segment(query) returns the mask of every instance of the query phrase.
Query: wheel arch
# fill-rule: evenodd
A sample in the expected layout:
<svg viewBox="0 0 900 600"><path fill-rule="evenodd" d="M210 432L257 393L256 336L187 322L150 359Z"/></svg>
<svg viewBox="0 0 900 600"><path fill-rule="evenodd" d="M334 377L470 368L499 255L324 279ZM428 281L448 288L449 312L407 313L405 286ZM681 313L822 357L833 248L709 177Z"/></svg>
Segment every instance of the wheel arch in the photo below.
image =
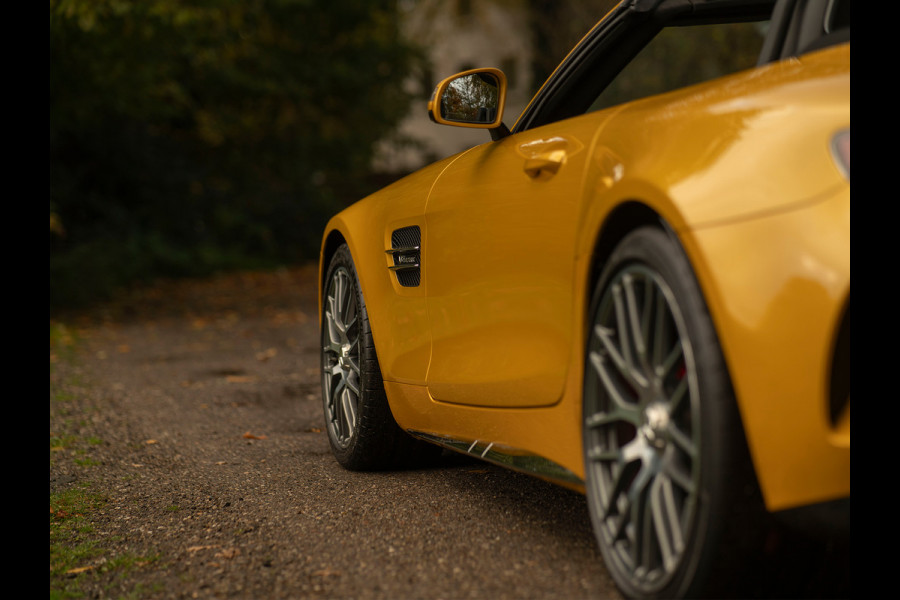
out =
<svg viewBox="0 0 900 600"><path fill-rule="evenodd" d="M317 294L319 306L318 307L318 316L321 327L323 295L327 270L332 258L340 246L346 243L346 239L340 230L333 228L323 238L320 255L318 274L318 283Z"/></svg>
<svg viewBox="0 0 900 600"><path fill-rule="evenodd" d="M603 221L593 243L586 287L585 308L589 307L591 296L602 272L604 266L617 245L631 232L641 227L650 226L662 229L669 228L662 216L655 210L643 202L635 200L620 203ZM587 311L582 319L587 319Z"/></svg>
<svg viewBox="0 0 900 600"><path fill-rule="evenodd" d="M737 390L735 386L728 355L723 346L717 320L711 305L710 293L715 294L714 290L707 289L707 283L697 270L696 261L703 258L695 255L697 248L689 248L676 231L678 226L670 222L673 217L676 221L683 216L679 213L665 214L649 203L639 199L630 199L620 203L605 216L599 226L592 246L586 282L583 292L583 309L581 317L582 331L586 331L589 325L591 303L593 294L608 260L620 242L632 232L643 227L652 227L666 232L684 255L692 271L703 302L712 322L715 336L722 351L722 363L731 386L731 392L737 407L737 415L745 447L749 452L749 443ZM752 475L758 483L759 478L756 472L756 465L750 455ZM666 210L674 207L663 203L662 208ZM583 344L588 341L583 337Z"/></svg>
<svg viewBox="0 0 900 600"><path fill-rule="evenodd" d="M325 237L322 244L320 260L320 264L324 265L328 265L338 248L343 244L347 243L345 237L341 231L337 229L332 229ZM319 290L324 289L324 280L325 274L324 269L320 269L319 276Z"/></svg>

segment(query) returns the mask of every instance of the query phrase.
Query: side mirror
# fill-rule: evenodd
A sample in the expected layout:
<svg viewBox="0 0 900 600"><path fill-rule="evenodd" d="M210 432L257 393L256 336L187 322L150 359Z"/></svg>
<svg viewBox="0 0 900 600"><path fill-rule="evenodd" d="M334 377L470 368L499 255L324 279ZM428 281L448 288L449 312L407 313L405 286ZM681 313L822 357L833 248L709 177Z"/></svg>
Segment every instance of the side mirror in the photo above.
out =
<svg viewBox="0 0 900 600"><path fill-rule="evenodd" d="M438 84L428 103L429 116L434 123L463 127L504 130L508 132L502 121L507 85L506 77L502 71L492 68L482 68L462 72L445 79Z"/></svg>

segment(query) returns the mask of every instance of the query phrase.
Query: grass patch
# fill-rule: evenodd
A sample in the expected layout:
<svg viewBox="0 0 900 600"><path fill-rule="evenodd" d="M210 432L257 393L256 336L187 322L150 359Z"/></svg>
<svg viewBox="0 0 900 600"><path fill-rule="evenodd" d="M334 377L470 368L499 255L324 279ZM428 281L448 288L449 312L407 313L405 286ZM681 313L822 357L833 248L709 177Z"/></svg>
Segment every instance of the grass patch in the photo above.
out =
<svg viewBox="0 0 900 600"><path fill-rule="evenodd" d="M73 448L79 440L77 436L66 434L59 434L51 433L49 442L51 451L59 451Z"/></svg>
<svg viewBox="0 0 900 600"><path fill-rule="evenodd" d="M83 480L88 468L101 464L102 448L106 443L101 437L88 433L90 421L84 416L94 409L83 400L90 397L88 384L81 380L75 360L78 340L71 330L61 324L50 322L50 443L51 492L49 496L50 598L61 600L91 597L143 597L153 589L141 583L129 584L130 573L156 561L157 557L138 556L118 549L122 539L104 535L99 525L108 502L106 496L85 483L53 491L54 466L66 466L58 472L61 481Z"/></svg>
<svg viewBox="0 0 900 600"><path fill-rule="evenodd" d="M87 396L87 384L81 380L75 361L76 351L79 342L73 330L61 323L50 321L50 437L49 444L51 469L57 461L72 461L76 465L82 467L90 467L102 464L91 456L91 450L104 444L104 440L96 435L84 435L77 432L91 424L85 415L92 410L79 400Z"/></svg>
<svg viewBox="0 0 900 600"><path fill-rule="evenodd" d="M90 467L99 465L102 463L91 456L90 451L103 443L102 439L92 436L85 438L66 432L50 432L49 443L51 467L56 460L70 460L80 467ZM71 425L62 423L63 428Z"/></svg>
<svg viewBox="0 0 900 600"><path fill-rule="evenodd" d="M84 537L94 531L89 517L104 506L106 501L101 495L90 492L83 486L56 493L50 493L50 559L51 593L54 581L82 573L80 569L89 570L93 561L104 553L92 541Z"/></svg>
<svg viewBox="0 0 900 600"><path fill-rule="evenodd" d="M105 547L102 540L96 539L96 530L92 519L107 505L107 500L103 495L91 491L87 484L50 495L50 599L85 598L88 586L93 586L101 579L111 585L122 578L127 577L132 570L156 561L158 557L146 557L125 553L116 553ZM132 591L133 597L140 597L147 589L136 589Z"/></svg>
<svg viewBox="0 0 900 600"><path fill-rule="evenodd" d="M49 329L50 355L50 364L52 369L53 364L62 361L71 362L74 358L78 341L77 333L62 323L51 321Z"/></svg>

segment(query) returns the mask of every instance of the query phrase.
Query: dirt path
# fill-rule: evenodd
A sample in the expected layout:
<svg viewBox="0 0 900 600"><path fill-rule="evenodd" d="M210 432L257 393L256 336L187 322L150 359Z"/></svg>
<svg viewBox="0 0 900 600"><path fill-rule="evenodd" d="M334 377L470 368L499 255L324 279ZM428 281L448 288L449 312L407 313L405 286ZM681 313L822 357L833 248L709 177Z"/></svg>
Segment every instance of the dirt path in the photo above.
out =
<svg viewBox="0 0 900 600"><path fill-rule="evenodd" d="M86 515L87 526L79 536L101 550L60 580L91 598L619 598L596 549L583 496L531 478L449 455L437 469L369 474L345 472L331 457L321 415L314 266L263 274L246 274L201 282L163 284L131 295L92 314L63 321L78 339L74 357L51 345L50 458L50 495L82 489L104 498L102 506ZM118 567L124 557L138 557L128 568ZM55 586L51 551L51 592Z"/></svg>

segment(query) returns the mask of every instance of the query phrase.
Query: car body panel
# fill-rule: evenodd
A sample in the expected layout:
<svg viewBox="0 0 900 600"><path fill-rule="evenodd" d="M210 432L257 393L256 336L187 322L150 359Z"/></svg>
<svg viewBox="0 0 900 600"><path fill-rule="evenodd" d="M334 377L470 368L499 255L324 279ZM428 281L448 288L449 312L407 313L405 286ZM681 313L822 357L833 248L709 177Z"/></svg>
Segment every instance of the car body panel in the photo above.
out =
<svg viewBox="0 0 900 600"><path fill-rule="evenodd" d="M649 209L676 236L694 269L720 339L766 506L773 511L850 495L849 413L834 426L827 416L827 390L834 330L849 302L849 183L829 156L831 135L849 127L849 44L527 131L441 161L346 209L327 225L321 262L327 265L329 236L339 231L356 261L391 410L400 427L429 440L470 446L477 453L534 456L560 468L555 474L531 470L579 490L584 476L581 415L586 314L595 275L594 253L609 232L604 225L620 206L637 203ZM391 230L412 224L422 228L422 285L402 288L388 269ZM556 175L526 175L529 143L554 141L567 152Z"/></svg>
<svg viewBox="0 0 900 600"><path fill-rule="evenodd" d="M391 258L385 251L391 247L391 232L402 227L424 224L425 205L433 183L440 172L459 156L454 156L430 165L412 177L407 177L356 203L334 216L326 226L326 235L323 239L321 255L326 256L330 236L338 235L347 243L356 264L360 285L365 298L369 299L367 305L373 336L377 340L380 365L386 380L420 383L424 381L430 359L431 345L425 302L427 282L418 287L402 287L390 273ZM319 281L323 282L324 268L320 260ZM321 321L322 301L320 292L319 311Z"/></svg>
<svg viewBox="0 0 900 600"><path fill-rule="evenodd" d="M577 320L572 308L575 245L583 181L590 140L605 115L590 115L550 126L539 128L473 149L443 171L428 200L426 219L428 237L423 267L429 288L427 303L432 335L432 358L427 381L430 393L439 400L470 405L523 407L552 405L560 400L571 361L571 341Z"/></svg>
<svg viewBox="0 0 900 600"><path fill-rule="evenodd" d="M690 89L636 103L619 114L602 133L600 142L624 165L622 179L603 194L608 183L598 171L593 213L584 219L583 251L588 251L591 231L598 231L610 208L631 197L649 205L675 230L693 266L709 306L729 368L758 478L771 511L850 495L849 422L840 433L827 416L828 379L834 330L848 301L850 284L849 183L830 158L830 140L834 134L849 127L849 45L844 45ZM676 105L674 110L659 111L662 102Z"/></svg>
<svg viewBox="0 0 900 600"><path fill-rule="evenodd" d="M845 432L830 423L827 411L828 384L834 328L822 325L838 323L849 300L850 278L849 187L801 209L771 215L724 227L712 227L693 232L692 241L705 258L702 267L694 266L718 328L759 481L769 508L775 510L849 496L850 484L849 406ZM752 251L754 260L744 259Z"/></svg>

